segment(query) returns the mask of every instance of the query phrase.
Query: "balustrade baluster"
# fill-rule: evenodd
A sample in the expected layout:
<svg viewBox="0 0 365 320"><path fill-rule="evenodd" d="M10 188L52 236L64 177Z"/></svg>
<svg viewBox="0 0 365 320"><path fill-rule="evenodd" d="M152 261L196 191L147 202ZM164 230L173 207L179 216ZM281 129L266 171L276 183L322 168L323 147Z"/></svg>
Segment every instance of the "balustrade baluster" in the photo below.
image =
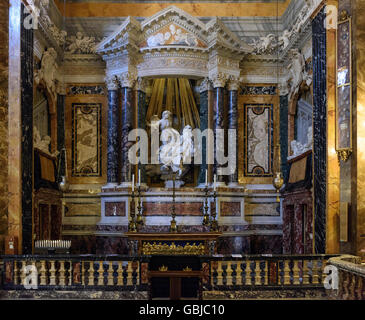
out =
<svg viewBox="0 0 365 320"><path fill-rule="evenodd" d="M303 260L302 269L302 276L303 280L302 283L304 284L308 284L310 283L309 276L309 261L307 260Z"/></svg>
<svg viewBox="0 0 365 320"><path fill-rule="evenodd" d="M122 286L124 285L123 280L123 268L122 261L118 261L118 265L117 272L118 273L117 278L117 284L118 286Z"/></svg>
<svg viewBox="0 0 365 320"><path fill-rule="evenodd" d="M47 285L47 275L46 262L45 260L41 260L40 277L40 285Z"/></svg>
<svg viewBox="0 0 365 320"><path fill-rule="evenodd" d="M293 284L300 284L300 269L299 264L300 266L300 260L293 260Z"/></svg>
<svg viewBox="0 0 365 320"><path fill-rule="evenodd" d="M13 263L13 281L14 285L18 285L19 270L18 267L18 261L14 260Z"/></svg>
<svg viewBox="0 0 365 320"><path fill-rule="evenodd" d="M68 285L71 286L72 284L73 276L72 278L73 273L72 266L72 261L69 261L69 265L68 278ZM79 268L79 272L82 272L84 271L81 271ZM81 279L81 275L79 275L80 277Z"/></svg>
<svg viewBox="0 0 365 320"><path fill-rule="evenodd" d="M88 271L89 275L88 280L88 286L94 286L94 261L90 261L89 263L89 267Z"/></svg>
<svg viewBox="0 0 365 320"><path fill-rule="evenodd" d="M291 270L290 265L290 260L285 260L284 263L284 285L290 285L291 283L290 274Z"/></svg>
<svg viewBox="0 0 365 320"><path fill-rule="evenodd" d="M23 285L24 285L24 281L26 274L26 261L23 260L21 263L21 267L22 265L20 272L20 284Z"/></svg>
<svg viewBox="0 0 365 320"><path fill-rule="evenodd" d="M212 261L211 264L211 284L212 286L216 285L218 280L217 277L218 274L217 269L218 264L217 261Z"/></svg>
<svg viewBox="0 0 365 320"><path fill-rule="evenodd" d="M104 274L103 261L99 261L98 277L98 281L97 283L99 286L103 286L104 284Z"/></svg>
<svg viewBox="0 0 365 320"><path fill-rule="evenodd" d="M232 266L232 262L228 261L227 263L226 274L226 285L231 285L233 284L233 280L232 273L233 271Z"/></svg>
<svg viewBox="0 0 365 320"><path fill-rule="evenodd" d="M245 284L248 285L252 285L251 272L252 272L251 267L251 262L250 260L246 260L245 277Z"/></svg>
<svg viewBox="0 0 365 320"><path fill-rule="evenodd" d="M81 274L82 284L83 285L85 286L86 284L86 272L85 261L82 261L81 264L82 276Z"/></svg>
<svg viewBox="0 0 365 320"><path fill-rule="evenodd" d="M127 272L127 286L129 286L133 285L133 274L132 261L128 261Z"/></svg>
<svg viewBox="0 0 365 320"><path fill-rule="evenodd" d="M218 261L217 276L217 285L223 285L223 276L222 261Z"/></svg>
<svg viewBox="0 0 365 320"><path fill-rule="evenodd" d="M312 284L319 284L320 282L319 274L320 270L318 267L318 265L319 261L317 260L313 260L312 263L313 263L312 268Z"/></svg>
<svg viewBox="0 0 365 320"><path fill-rule="evenodd" d="M50 273L50 278L49 276L50 281L49 285L56 285L56 273L55 262L56 261L52 260L50 262L51 267L49 271Z"/></svg>
<svg viewBox="0 0 365 320"><path fill-rule="evenodd" d="M242 274L241 261L237 261L236 272L236 285L242 285Z"/></svg>
<svg viewBox="0 0 365 320"><path fill-rule="evenodd" d="M111 261L109 262L108 271L108 285L114 285L114 278L113 274L114 270L113 269L113 262Z"/></svg>
<svg viewBox="0 0 365 320"><path fill-rule="evenodd" d="M255 260L255 279L254 277L255 281L255 285L261 285L261 275L260 260Z"/></svg>
<svg viewBox="0 0 365 320"><path fill-rule="evenodd" d="M66 285L66 280L65 271L66 273L65 265L65 261L61 260L60 262L59 277L59 285L64 286Z"/></svg>

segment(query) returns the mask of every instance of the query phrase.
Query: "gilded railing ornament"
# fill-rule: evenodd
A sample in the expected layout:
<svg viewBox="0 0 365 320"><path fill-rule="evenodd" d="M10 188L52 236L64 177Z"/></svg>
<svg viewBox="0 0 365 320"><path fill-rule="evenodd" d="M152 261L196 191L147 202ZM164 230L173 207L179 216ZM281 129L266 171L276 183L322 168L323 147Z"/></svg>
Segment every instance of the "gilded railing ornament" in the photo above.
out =
<svg viewBox="0 0 365 320"><path fill-rule="evenodd" d="M188 243L187 242L185 246L181 245L176 245L174 241L170 244L158 242L149 243L151 242L145 242L142 247L142 251L144 255L164 254L169 255L203 255L205 252L205 246L201 243L198 245L194 243L192 244Z"/></svg>
<svg viewBox="0 0 365 320"><path fill-rule="evenodd" d="M352 153L352 150L350 149L345 149L341 150L337 150L338 162L340 163L341 160L345 162L347 161Z"/></svg>
<svg viewBox="0 0 365 320"><path fill-rule="evenodd" d="M168 267L163 265L160 267L159 266L159 271L164 272L168 271Z"/></svg>

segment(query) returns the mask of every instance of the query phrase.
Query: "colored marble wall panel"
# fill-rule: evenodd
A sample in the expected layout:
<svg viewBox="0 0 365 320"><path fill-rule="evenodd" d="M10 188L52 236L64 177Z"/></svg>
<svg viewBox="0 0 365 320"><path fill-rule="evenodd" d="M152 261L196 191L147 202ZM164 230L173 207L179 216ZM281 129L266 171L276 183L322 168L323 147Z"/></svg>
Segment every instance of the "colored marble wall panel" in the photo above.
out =
<svg viewBox="0 0 365 320"><path fill-rule="evenodd" d="M171 215L172 206L171 202L161 202L157 203L149 202L145 202L143 205L143 215ZM202 215L202 211L203 203L201 202L190 202L186 203L182 202L176 202L175 205L175 211L176 215L190 215L197 216Z"/></svg>
<svg viewBox="0 0 365 320"><path fill-rule="evenodd" d="M73 103L72 106L72 161L72 176L85 177L101 176L102 172L101 135L101 118L102 104L80 103Z"/></svg>
<svg viewBox="0 0 365 320"><path fill-rule="evenodd" d="M245 129L244 130L245 138L244 142L245 152L245 165L244 167L246 176L259 176L272 175L272 168L273 160L272 156L273 146L273 105L247 104L244 108Z"/></svg>
<svg viewBox="0 0 365 320"><path fill-rule="evenodd" d="M106 166L107 162L107 97L105 96L91 94L65 96L65 141L67 157L67 176L70 183L75 183L79 184L88 183L106 183L107 170ZM84 153L77 163L75 161L75 151L72 147L77 147L77 140L79 146ZM75 116L80 116L83 126L81 127L72 121L77 120ZM83 114L81 109L87 110L90 105L90 113ZM94 141L98 147L98 153L95 159L96 146L90 142ZM85 151L92 148L93 156L91 156ZM98 136L95 138L95 132L98 132ZM91 129L91 123L95 124ZM73 141L73 137L79 139ZM90 166L90 170L86 169ZM84 170L81 168L87 168Z"/></svg>
<svg viewBox="0 0 365 320"><path fill-rule="evenodd" d="M221 201L220 204L220 210L219 212L220 216L241 216L241 202L231 202Z"/></svg>
<svg viewBox="0 0 365 320"><path fill-rule="evenodd" d="M105 202L105 216L125 216L126 214L126 203L124 202Z"/></svg>
<svg viewBox="0 0 365 320"><path fill-rule="evenodd" d="M244 212L245 216L280 216L280 205L277 203L255 203L245 202L244 208Z"/></svg>
<svg viewBox="0 0 365 320"><path fill-rule="evenodd" d="M84 202L76 203L72 202L68 202L65 204L64 213L65 217L78 216L100 216L100 203L96 203Z"/></svg>

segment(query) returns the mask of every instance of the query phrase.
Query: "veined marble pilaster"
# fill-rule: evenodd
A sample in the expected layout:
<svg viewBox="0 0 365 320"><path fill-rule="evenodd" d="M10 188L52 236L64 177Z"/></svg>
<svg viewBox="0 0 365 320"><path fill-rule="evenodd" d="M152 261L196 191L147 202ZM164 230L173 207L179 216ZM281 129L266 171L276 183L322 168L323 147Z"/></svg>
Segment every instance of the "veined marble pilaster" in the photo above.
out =
<svg viewBox="0 0 365 320"><path fill-rule="evenodd" d="M238 114L237 115L238 91L239 85L238 81L234 81L236 82L230 82L228 88L229 92L228 119L228 129L231 129L236 130L236 137L238 136L237 132ZM233 184L237 184L238 180L238 153L237 140L236 143L236 164L235 173L229 176L229 183L233 185Z"/></svg>

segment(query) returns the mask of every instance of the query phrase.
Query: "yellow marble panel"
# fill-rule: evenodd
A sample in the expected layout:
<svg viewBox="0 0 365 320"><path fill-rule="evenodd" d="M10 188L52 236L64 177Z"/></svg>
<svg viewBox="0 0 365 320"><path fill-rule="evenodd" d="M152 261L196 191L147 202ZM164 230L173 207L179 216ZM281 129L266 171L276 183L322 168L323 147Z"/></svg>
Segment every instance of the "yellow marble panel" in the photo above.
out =
<svg viewBox="0 0 365 320"><path fill-rule="evenodd" d="M326 44L327 56L327 198L326 249L326 253L338 253L339 251L340 230L339 225L339 209L340 199L339 184L340 174L337 154L335 149L336 141L336 57L336 30L334 29L327 28L327 46ZM337 1L327 1L327 5L337 5Z"/></svg>
<svg viewBox="0 0 365 320"><path fill-rule="evenodd" d="M187 2L181 3L172 2L164 3L151 2L147 3L100 3L96 2L90 3L72 3L68 2L65 9L62 1L55 1L61 13L69 17L105 17L126 16L149 17L169 6L173 5L180 8L193 16L218 16L222 17L253 16L272 17L277 15L281 16L285 11L291 0L286 0L283 2L263 2L241 3L236 3L233 1L229 3L214 3L210 2L192 3Z"/></svg>

